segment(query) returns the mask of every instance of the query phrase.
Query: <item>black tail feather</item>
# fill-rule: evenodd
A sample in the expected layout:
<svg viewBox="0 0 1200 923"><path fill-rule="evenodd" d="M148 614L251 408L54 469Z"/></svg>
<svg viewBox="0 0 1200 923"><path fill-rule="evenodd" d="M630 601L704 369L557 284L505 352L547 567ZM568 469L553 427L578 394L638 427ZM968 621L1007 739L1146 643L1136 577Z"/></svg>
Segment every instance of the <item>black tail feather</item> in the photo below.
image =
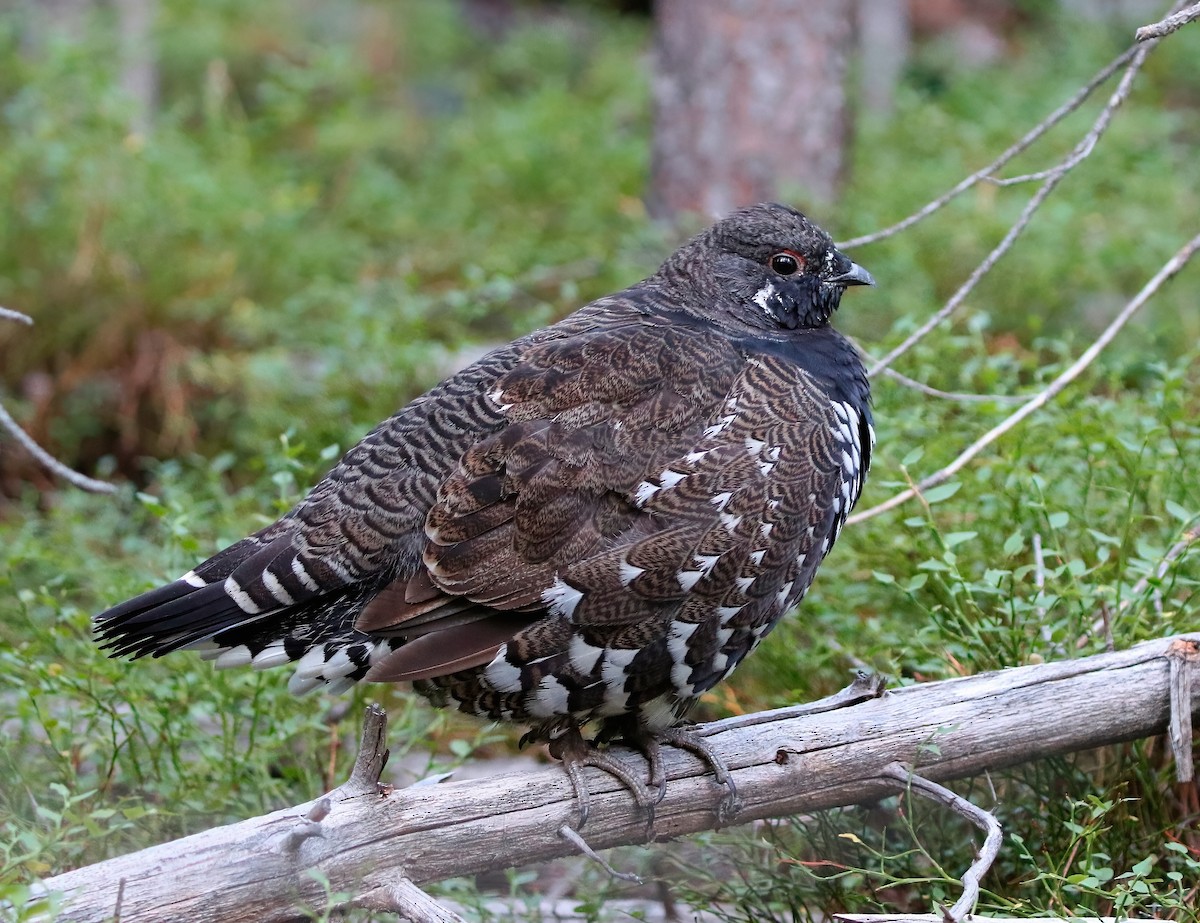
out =
<svg viewBox="0 0 1200 923"><path fill-rule="evenodd" d="M268 614L250 614L241 609L219 583L198 587L181 580L141 595L110 609L96 617L95 629L103 647L114 656L129 655L136 658L148 655L160 656L190 644L207 639L216 633Z"/></svg>

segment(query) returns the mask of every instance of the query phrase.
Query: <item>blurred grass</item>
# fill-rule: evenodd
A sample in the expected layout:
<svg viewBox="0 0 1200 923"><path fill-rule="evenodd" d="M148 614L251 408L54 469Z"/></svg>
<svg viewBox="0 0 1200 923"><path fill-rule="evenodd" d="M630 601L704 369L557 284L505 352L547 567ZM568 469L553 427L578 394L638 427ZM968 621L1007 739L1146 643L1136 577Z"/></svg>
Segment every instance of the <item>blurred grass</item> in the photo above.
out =
<svg viewBox="0 0 1200 923"><path fill-rule="evenodd" d="M37 327L0 326L0 394L45 444L83 468L137 479L118 500L53 491L5 441L0 472L11 499L0 508L0 773L0 900L14 901L35 877L310 797L345 775L364 697L387 695L394 747L441 766L515 737L374 688L344 700L291 698L276 674L218 673L188 655L131 666L102 658L89 637L89 613L171 577L285 510L347 445L478 347L539 326L652 270L679 235L648 224L640 204L648 158L647 23L587 6L522 14L505 31L465 21L450 2L163 2L158 29L162 103L150 135L129 132L130 105L114 89L116 34L102 14L82 38L28 49L13 18L0 16L0 303L35 316ZM856 657L907 682L1100 650L1104 639L1075 643L1106 608L1117 645L1196 627L1190 557L1120 609L1199 509L1195 266L1168 287L1081 383L962 474L953 490L848 531L802 609L702 708L700 717L819 696L844 685ZM1199 211L1200 27L1165 41L1093 156L1066 181L957 320L903 359L904 372L940 388L991 393L1029 392L1051 379L1187 236ZM1163 752L1150 742L1018 769L1000 779L1005 819L1031 852L1005 848L988 906L1020 916L1074 905L1167 912L1189 920L1167 873L1192 874L1197 854L1195 790L1172 786ZM934 44L917 50L890 120L859 119L851 180L839 209L814 217L841 238L900 219L1005 148L1127 44L1129 31L1042 15L1004 63L972 70ZM768 919L790 908L870 908L946 891L913 837L949 868L970 856L963 833L893 804L812 821L702 840L743 871L714 881L689 868L692 900L721 902L733 919ZM1005 231L1032 190L980 187L912 231L854 253L882 284L848 297L838 324L881 353L945 299ZM884 380L875 387L880 444L865 506L937 468L1006 410L927 400ZM1104 93L1012 170L1035 170L1071 147ZM826 880L804 871L813 859L836 859L858 872ZM1045 587L1036 587L1033 536L1043 544ZM1095 884L1066 858L1085 855ZM1157 873L1131 872L1151 854Z"/></svg>
<svg viewBox="0 0 1200 923"><path fill-rule="evenodd" d="M6 155L0 163L0 303L24 309L39 322L34 331L0 331L4 385L37 395L31 427L65 458L90 466L107 455L135 475L140 458L227 447L247 456L299 418L329 441L346 441L367 421L386 415L433 380L463 343L510 338L617 286L650 265L639 249L647 236L638 199L645 153L646 107L641 81L630 81L628 50L644 41L638 27L615 18L563 17L544 27L518 25L498 44L460 19L450 4L419 0L396 7L363 3L308 5L300 16L284 1L238 6L178 2L162 4L162 108L149 138L127 132L129 107L113 89L113 36L99 25L83 43L55 42L36 58L20 53L18 32L0 24L0 91L8 100L0 132Z"/></svg>

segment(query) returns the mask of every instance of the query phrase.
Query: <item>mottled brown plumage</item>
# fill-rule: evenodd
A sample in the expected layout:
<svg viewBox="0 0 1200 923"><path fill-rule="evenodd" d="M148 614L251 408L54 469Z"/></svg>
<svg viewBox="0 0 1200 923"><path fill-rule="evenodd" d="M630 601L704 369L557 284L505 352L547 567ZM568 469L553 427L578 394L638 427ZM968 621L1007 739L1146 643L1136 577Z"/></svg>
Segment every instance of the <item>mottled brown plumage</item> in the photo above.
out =
<svg viewBox="0 0 1200 923"><path fill-rule="evenodd" d="M603 733L652 737L677 724L697 697L725 677L804 594L862 488L872 441L867 378L853 347L828 325L845 286L870 282L870 276L835 250L828 236L792 208L766 205L740 210L687 243L650 278L492 353L412 402L369 434L286 516L200 565L179 580L100 614L97 632L114 654L157 655L197 647L221 666L293 664L292 689L344 688L357 681L410 682L430 699L480 716L526 723L534 738L555 739L595 720Z"/></svg>

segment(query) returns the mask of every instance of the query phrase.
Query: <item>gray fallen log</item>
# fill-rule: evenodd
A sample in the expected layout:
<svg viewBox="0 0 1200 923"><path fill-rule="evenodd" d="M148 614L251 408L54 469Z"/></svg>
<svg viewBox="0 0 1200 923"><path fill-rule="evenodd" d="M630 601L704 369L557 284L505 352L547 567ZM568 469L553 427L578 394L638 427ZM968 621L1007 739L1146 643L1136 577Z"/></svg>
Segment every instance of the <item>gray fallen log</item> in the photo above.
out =
<svg viewBox="0 0 1200 923"><path fill-rule="evenodd" d="M568 778L557 766L503 777L377 793L359 782L308 804L201 833L49 878L46 887L65 896L66 919L84 921L275 921L304 919L301 908L325 908L327 890L361 896L392 888L553 859L576 849L557 832L576 817ZM851 706L805 714L804 706L721 720L701 729L730 766L743 804L738 822L801 813L877 799L897 790L886 769L899 760L932 781L960 778L1040 758L1163 733L1171 723L1173 745L1190 747L1191 720L1180 714L1171 721L1171 704L1185 705L1193 720L1200 708L1200 634L1154 640L1124 651L902 688ZM583 835L595 849L667 839L711 828L722 790L695 757L673 750L664 757L669 781L651 831L630 797L609 775L588 769L592 814ZM639 755L626 754L632 765L644 766Z"/></svg>

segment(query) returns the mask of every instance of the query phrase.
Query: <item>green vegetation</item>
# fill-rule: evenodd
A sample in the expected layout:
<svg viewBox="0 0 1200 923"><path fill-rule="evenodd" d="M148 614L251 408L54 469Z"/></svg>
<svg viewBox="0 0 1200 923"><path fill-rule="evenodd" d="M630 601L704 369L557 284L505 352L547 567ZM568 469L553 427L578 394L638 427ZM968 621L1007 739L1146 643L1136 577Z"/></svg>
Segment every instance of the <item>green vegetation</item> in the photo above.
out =
<svg viewBox="0 0 1200 923"><path fill-rule="evenodd" d="M364 700L381 697L391 714L393 756L416 776L514 747L517 734L437 711L387 688L293 700L281 674L216 671L188 654L131 666L105 659L90 641L90 614L172 576L286 509L367 428L437 379L457 355L540 325L651 270L677 235L649 224L639 204L648 162L647 24L589 7L527 17L499 35L465 23L449 2L240 3L164 0L158 32L162 105L149 136L129 133L129 107L115 90L114 28L101 15L81 39L22 49L17 23L0 15L0 303L36 317L35 328L0 327L0 398L66 461L137 482L115 499L35 489L40 477L4 438L0 472L13 495L0 506L0 901L18 908L31 882L59 871L309 798L347 775ZM1197 266L1190 267L1070 392L926 499L847 531L805 604L706 705L703 717L780 705L840 689L858 658L906 683L1100 651L1106 642L1091 626L1106 611L1115 645L1200 627L1189 597L1200 572L1186 553L1159 579L1154 570L1200 512ZM1064 368L1106 320L1197 227L1200 28L1189 27L1163 44L1093 157L1069 177L959 318L902 360L904 373L945 390L1030 394ZM993 778L1007 839L980 910L1017 916L1124 914L1198 921L1198 788L1176 785L1161 743L1146 741L1021 767ZM697 843L619 853L617 864L649 864L687 900L738 920L812 918L835 909L921 910L953 896L972 849L967 830L941 810L900 800L705 836ZM893 222L982 164L1071 93L1127 42L1129 33L1040 20L1003 65L969 71L929 47L915 58L894 119L860 126L844 205L819 220L842 238ZM982 187L912 231L855 253L882 284L848 296L840 325L875 353L898 341L948 296L1013 221L1029 191ZM935 401L882 379L876 387L880 443L864 509L943 464L1008 411L1003 405ZM1034 170L1068 148L1096 108L1091 105L1013 169ZM575 896L595 919L626 887L587 871ZM441 891L489 917L474 883L455 881ZM512 893L533 901L534 875L513 875ZM982 780L960 789L988 807L992 796Z"/></svg>

